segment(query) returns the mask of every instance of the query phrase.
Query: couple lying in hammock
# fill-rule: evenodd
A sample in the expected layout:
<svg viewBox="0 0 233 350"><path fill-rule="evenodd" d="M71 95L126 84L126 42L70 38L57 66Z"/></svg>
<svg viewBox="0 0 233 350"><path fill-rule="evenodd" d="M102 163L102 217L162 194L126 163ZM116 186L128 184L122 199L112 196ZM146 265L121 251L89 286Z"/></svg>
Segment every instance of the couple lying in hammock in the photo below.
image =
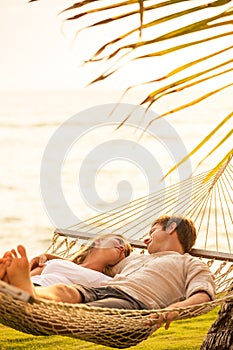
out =
<svg viewBox="0 0 233 350"><path fill-rule="evenodd" d="M30 276L30 268L32 268L32 275L39 272L42 276L49 264L44 268L39 266L39 258L33 259L30 266L24 246L18 246L18 253L14 250L6 253L0 261L0 279L22 289L34 297L61 302L74 303L84 303L90 306L130 309L146 309L179 308L207 302L215 298L215 287L211 272L204 263L188 254L196 240L196 230L192 221L186 218L171 216L163 216L154 221L149 232L149 236L145 241L149 254L133 254L129 255L131 250L129 245L121 236L113 235L98 238L82 255L79 251L75 261L85 272L79 273L84 275L89 271L93 270L93 274L101 274L102 280L95 285L84 281L80 278L75 284L60 283L43 286L34 286L32 280L37 277ZM167 330L171 322L179 313L171 310L159 318L158 327L165 321L165 327ZM103 274L110 271L113 278ZM54 256L44 256L49 259Z"/></svg>
<svg viewBox="0 0 233 350"><path fill-rule="evenodd" d="M44 254L31 260L30 265L30 271L31 280L34 286L48 286L60 283L69 284L79 284L94 287L100 287L102 282L110 280L112 275L112 267L130 254L132 250L130 245L122 236L115 234L105 234L88 241L86 244L81 247L72 260L63 259L57 256L48 254Z"/></svg>

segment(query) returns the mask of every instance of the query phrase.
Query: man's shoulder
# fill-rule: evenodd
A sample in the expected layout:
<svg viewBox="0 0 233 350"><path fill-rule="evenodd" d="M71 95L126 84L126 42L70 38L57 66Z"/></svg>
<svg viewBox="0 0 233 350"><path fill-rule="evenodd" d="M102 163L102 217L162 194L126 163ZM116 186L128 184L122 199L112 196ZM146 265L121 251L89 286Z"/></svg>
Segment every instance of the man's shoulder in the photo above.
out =
<svg viewBox="0 0 233 350"><path fill-rule="evenodd" d="M199 258L191 255L192 254L186 253L183 255L185 260L184 260L186 265L191 267L191 266L195 268L200 268L204 269L209 270L209 267L208 267L206 262Z"/></svg>

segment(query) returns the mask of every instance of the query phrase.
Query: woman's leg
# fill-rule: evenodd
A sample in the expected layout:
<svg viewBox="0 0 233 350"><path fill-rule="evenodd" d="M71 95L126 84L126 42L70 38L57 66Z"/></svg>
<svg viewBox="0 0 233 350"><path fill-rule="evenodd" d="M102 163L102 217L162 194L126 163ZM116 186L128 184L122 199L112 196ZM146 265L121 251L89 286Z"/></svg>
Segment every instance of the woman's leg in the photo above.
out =
<svg viewBox="0 0 233 350"><path fill-rule="evenodd" d="M70 303L80 303L82 300L81 294L73 287L68 285L63 284L59 284L47 287L34 287L31 281L30 276L30 267L25 248L21 245L17 247L18 253L14 250L12 250L12 255L13 257L10 266L6 268L7 274L8 279L10 284L20 288L28 293L34 297L50 300L65 302ZM2 275L6 269L3 266ZM19 252L20 257L17 256Z"/></svg>
<svg viewBox="0 0 233 350"><path fill-rule="evenodd" d="M59 302L74 303L81 303L82 299L81 295L77 290L77 289L70 285L60 284L56 284L51 286L43 287L35 287L35 293L37 298L39 298L49 300L53 300Z"/></svg>

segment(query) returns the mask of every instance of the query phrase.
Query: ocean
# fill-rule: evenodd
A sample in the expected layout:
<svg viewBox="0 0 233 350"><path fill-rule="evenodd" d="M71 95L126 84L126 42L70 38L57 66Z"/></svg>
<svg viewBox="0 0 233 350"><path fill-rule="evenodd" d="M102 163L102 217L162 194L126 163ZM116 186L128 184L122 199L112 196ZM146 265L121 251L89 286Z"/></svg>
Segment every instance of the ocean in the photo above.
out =
<svg viewBox="0 0 233 350"><path fill-rule="evenodd" d="M147 124L143 120L141 110L137 122L132 118L123 127L119 128L121 114L128 116L129 112L142 98L144 92L139 91L132 93L121 103L122 113L116 115L112 106L120 99L121 92L112 90L98 90L88 88L80 91L2 91L0 95L0 187L1 191L0 212L0 255L20 243L26 245L30 256L34 256L44 251L48 246L55 227L60 226L67 227L75 222L75 217L80 220L129 200L148 194L160 184L161 177L184 155L195 147L232 109L232 91L213 96L201 104L165 118L162 127L150 127L142 132ZM165 185L174 183L194 170L199 161L217 141L229 131L229 125L222 127L205 148L192 158L190 164L186 164L180 172L176 172L167 178ZM177 102L177 96L168 98L151 108L152 117L160 115L162 110ZM201 172L214 166L217 159L216 155L207 159L196 172ZM232 146L229 142L218 151L219 156ZM61 191L65 198L58 197ZM183 94L179 100L184 101ZM140 127L135 126L139 122Z"/></svg>

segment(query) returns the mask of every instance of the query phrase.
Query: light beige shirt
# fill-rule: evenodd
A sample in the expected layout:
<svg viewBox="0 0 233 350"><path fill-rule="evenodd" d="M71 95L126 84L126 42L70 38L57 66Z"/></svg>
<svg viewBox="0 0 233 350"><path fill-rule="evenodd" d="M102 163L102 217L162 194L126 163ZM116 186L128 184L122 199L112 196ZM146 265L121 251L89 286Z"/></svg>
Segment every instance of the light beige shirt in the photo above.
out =
<svg viewBox="0 0 233 350"><path fill-rule="evenodd" d="M196 292L201 291L206 291L213 300L215 297L215 286L212 275L206 264L199 259L187 254L182 255L176 252L171 251L149 254L133 254L123 260L114 267L114 273L116 274L112 280L106 282L102 282L102 285L115 287L122 290L145 304L150 309L164 308L173 303L184 300Z"/></svg>

